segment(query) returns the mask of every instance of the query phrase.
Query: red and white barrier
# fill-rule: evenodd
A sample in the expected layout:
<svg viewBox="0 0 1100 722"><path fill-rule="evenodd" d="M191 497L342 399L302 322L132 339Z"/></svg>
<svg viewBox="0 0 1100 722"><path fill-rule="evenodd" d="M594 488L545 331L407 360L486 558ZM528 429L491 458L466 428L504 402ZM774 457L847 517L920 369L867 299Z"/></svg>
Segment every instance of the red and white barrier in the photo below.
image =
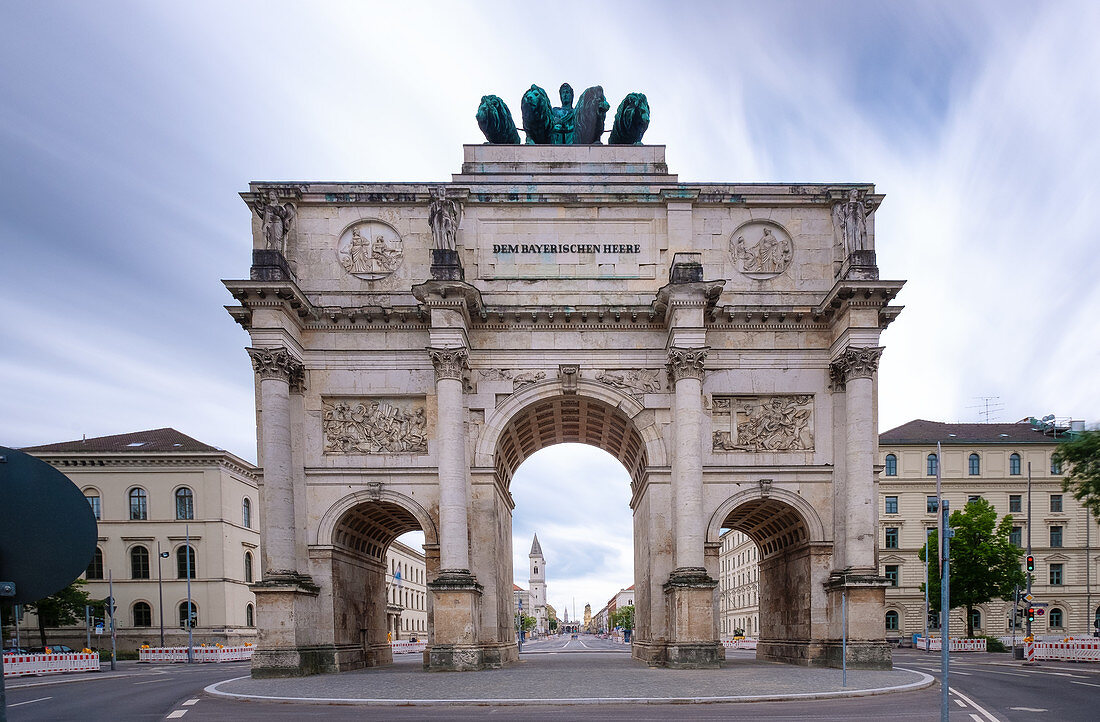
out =
<svg viewBox="0 0 1100 722"><path fill-rule="evenodd" d="M742 639L726 640L722 640L723 647L730 649L756 649L758 640L747 638Z"/></svg>
<svg viewBox="0 0 1100 722"><path fill-rule="evenodd" d="M404 640L390 642L392 653L395 654L422 653L426 648L426 642L422 641L415 642Z"/></svg>
<svg viewBox="0 0 1100 722"><path fill-rule="evenodd" d="M192 648L192 655L195 662L212 662L217 663L231 661L246 661L252 658L254 646L215 647L204 647ZM165 648L144 648L139 650L139 662L187 662L187 647L167 647Z"/></svg>
<svg viewBox="0 0 1100 722"><path fill-rule="evenodd" d="M69 672L100 671L100 659L97 653L64 653L62 654L4 654L3 658L4 666L4 677L11 677Z"/></svg>
<svg viewBox="0 0 1100 722"><path fill-rule="evenodd" d="M983 638L962 638L964 639L951 638L949 642L949 651L954 652L983 652L987 651L987 640ZM916 642L916 648L931 651L942 650L942 642L941 638L935 638L926 639L922 637L917 637Z"/></svg>
<svg viewBox="0 0 1100 722"><path fill-rule="evenodd" d="M1055 661L1084 662L1100 662L1100 640L1093 639L1083 640L1077 640L1071 639L1070 641L1054 642L1025 642L1026 657L1028 661L1042 660Z"/></svg>

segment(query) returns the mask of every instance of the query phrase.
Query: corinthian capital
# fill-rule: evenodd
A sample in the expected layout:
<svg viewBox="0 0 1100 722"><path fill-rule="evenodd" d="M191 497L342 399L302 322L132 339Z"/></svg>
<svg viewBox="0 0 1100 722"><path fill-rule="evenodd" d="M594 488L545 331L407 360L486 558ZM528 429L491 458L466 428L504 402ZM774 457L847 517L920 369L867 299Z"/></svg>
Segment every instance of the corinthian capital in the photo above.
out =
<svg viewBox="0 0 1100 722"><path fill-rule="evenodd" d="M462 380L463 369L468 368L468 349L461 347L454 348L429 348L428 352L434 365L437 380L450 379Z"/></svg>
<svg viewBox="0 0 1100 722"><path fill-rule="evenodd" d="M880 358L884 349L880 347L848 347L842 353L830 366L830 375L835 385L842 385L855 378L871 378L878 368Z"/></svg>
<svg viewBox="0 0 1100 722"><path fill-rule="evenodd" d="M247 348L246 350L251 358L254 370L262 379L272 378L285 380L289 383L299 384L304 374L304 368L302 363L293 357L285 347L276 347L274 348Z"/></svg>
<svg viewBox="0 0 1100 722"><path fill-rule="evenodd" d="M682 378L692 378L703 379L704 363L710 347L692 348L683 348L673 347L668 349L668 360L667 365L669 376L673 383Z"/></svg>

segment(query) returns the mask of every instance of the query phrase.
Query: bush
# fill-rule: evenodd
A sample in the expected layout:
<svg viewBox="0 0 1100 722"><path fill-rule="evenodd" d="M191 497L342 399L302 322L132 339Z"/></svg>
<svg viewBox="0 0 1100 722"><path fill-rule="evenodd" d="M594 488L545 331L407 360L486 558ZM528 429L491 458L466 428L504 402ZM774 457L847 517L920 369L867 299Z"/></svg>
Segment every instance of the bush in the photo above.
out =
<svg viewBox="0 0 1100 722"><path fill-rule="evenodd" d="M116 655L116 661L131 660L139 660L139 652L135 650L119 650ZM110 662L111 656L111 652L108 648L107 650L99 650L99 653L101 662Z"/></svg>
<svg viewBox="0 0 1100 722"><path fill-rule="evenodd" d="M996 637L985 636L983 637L987 642L987 652L993 653L1002 652L1008 652L1010 651L1007 646Z"/></svg>

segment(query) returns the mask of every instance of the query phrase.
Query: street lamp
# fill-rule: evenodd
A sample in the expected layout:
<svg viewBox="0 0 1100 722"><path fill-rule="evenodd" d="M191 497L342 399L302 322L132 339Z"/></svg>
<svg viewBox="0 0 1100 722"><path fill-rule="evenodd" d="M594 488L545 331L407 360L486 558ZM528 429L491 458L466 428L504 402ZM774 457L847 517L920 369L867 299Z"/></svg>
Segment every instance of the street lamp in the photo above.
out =
<svg viewBox="0 0 1100 722"><path fill-rule="evenodd" d="M163 596L163 584L161 559L167 558L171 555L166 551L162 551L159 540L157 544L158 554L158 582L159 604L160 634L160 647L165 648L164 627Z"/></svg>

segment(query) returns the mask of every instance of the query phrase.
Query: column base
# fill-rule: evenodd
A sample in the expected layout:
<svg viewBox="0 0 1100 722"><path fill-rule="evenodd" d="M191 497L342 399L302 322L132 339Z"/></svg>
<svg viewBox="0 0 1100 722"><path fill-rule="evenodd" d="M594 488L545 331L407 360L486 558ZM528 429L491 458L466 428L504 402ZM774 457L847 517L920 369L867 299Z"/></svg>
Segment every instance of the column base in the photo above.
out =
<svg viewBox="0 0 1100 722"><path fill-rule="evenodd" d="M250 585L250 590L255 594L259 627L258 643L253 655L251 671L253 677L287 677L337 671L336 652L334 645L315 645L310 637L316 627L316 604L319 590L309 577L292 571L268 575L260 582Z"/></svg>
<svg viewBox="0 0 1100 722"><path fill-rule="evenodd" d="M886 641L849 640L845 651L840 641L830 640L819 644L820 652L813 662L811 666L842 668L842 659L846 650L847 661L846 668L853 669L876 670L892 670L892 648Z"/></svg>
<svg viewBox="0 0 1100 722"><path fill-rule="evenodd" d="M670 641L664 646L664 651L659 664L672 668L718 668L724 657L724 649L715 636L714 611L714 591L718 584L702 567L685 567L674 570L663 586L669 618Z"/></svg>
<svg viewBox="0 0 1100 722"><path fill-rule="evenodd" d="M475 576L465 569L444 569L427 585L433 596L434 624L431 642L425 654L425 667L430 671L465 671L499 667L504 664L505 656L495 645L481 643L479 630L480 606L483 588L477 581Z"/></svg>
<svg viewBox="0 0 1100 722"><path fill-rule="evenodd" d="M818 643L814 659L815 666L841 667L845 657L847 666L854 669L892 669L892 648L885 640L883 622L885 611L885 590L889 583L888 579L879 575L877 569L871 568L834 570L824 586L827 593L829 638ZM846 655L842 650L845 631L846 635ZM847 630L841 622L846 618ZM847 610L841 609L846 604Z"/></svg>
<svg viewBox="0 0 1100 722"><path fill-rule="evenodd" d="M488 669L499 669L510 663L518 661L518 650L515 645L494 644L472 645L456 645L434 644L425 652L425 668L429 671L474 671Z"/></svg>

